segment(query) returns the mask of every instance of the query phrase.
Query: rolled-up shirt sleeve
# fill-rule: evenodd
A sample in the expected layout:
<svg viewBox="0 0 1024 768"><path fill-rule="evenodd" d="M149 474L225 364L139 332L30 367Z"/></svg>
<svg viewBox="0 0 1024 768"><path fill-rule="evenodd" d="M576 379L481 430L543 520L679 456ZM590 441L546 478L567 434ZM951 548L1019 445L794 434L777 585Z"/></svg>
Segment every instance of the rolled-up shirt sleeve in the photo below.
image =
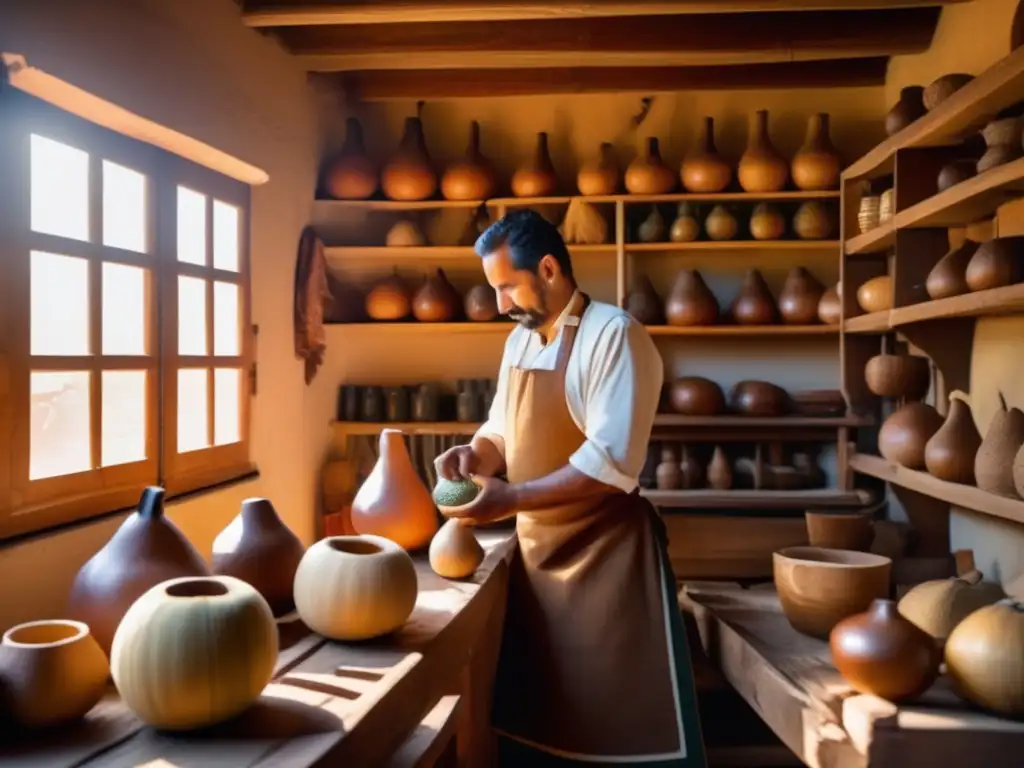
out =
<svg viewBox="0 0 1024 768"><path fill-rule="evenodd" d="M474 438L479 437L487 439L495 445L504 458L505 455L506 413L507 408L509 368L511 364L512 350L517 335L514 330L507 339L499 369L495 392L486 420L475 433Z"/></svg>
<svg viewBox="0 0 1024 768"><path fill-rule="evenodd" d="M647 450L661 392L664 375L663 363L653 341L644 327L626 316L609 322L601 331L596 341L589 371L584 371L585 423L585 441L569 460L571 465L588 476L629 493L635 489L647 455Z"/></svg>

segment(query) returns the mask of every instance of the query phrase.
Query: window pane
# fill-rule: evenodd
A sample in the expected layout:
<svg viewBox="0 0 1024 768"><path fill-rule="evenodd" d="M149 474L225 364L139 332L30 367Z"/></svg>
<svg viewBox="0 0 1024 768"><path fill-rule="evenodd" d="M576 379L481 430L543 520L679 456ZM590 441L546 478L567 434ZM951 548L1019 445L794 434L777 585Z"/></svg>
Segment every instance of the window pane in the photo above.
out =
<svg viewBox="0 0 1024 768"><path fill-rule="evenodd" d="M178 423L177 449L181 453L209 447L207 427L208 409L207 393L208 369L181 369L178 373L177 419Z"/></svg>
<svg viewBox="0 0 1024 768"><path fill-rule="evenodd" d="M214 388L215 402L214 421L215 445L223 445L240 441L241 369L235 368L219 368L214 370Z"/></svg>
<svg viewBox="0 0 1024 768"><path fill-rule="evenodd" d="M106 160L102 162L103 171L103 245L144 253L147 251L146 242L147 218L146 214L147 198L147 179L143 174L118 164Z"/></svg>
<svg viewBox="0 0 1024 768"><path fill-rule="evenodd" d="M82 150L33 134L30 145L30 169L31 176L30 205L31 229L36 232L85 241L89 241L89 155Z"/></svg>
<svg viewBox="0 0 1024 768"><path fill-rule="evenodd" d="M31 251L30 302L30 321L31 355L89 355L89 295L88 262L84 259L36 251Z"/></svg>
<svg viewBox="0 0 1024 768"><path fill-rule="evenodd" d="M199 265L206 265L206 196L179 185L177 189L177 257L179 261Z"/></svg>
<svg viewBox="0 0 1024 768"><path fill-rule="evenodd" d="M240 356L239 309L239 286L231 283L214 282L214 354L218 356Z"/></svg>
<svg viewBox="0 0 1024 768"><path fill-rule="evenodd" d="M30 455L29 478L34 480L91 470L90 424L90 373L86 371L68 372L31 372L30 377Z"/></svg>
<svg viewBox="0 0 1024 768"><path fill-rule="evenodd" d="M237 272L239 268L239 254L240 214L238 208L218 200L213 201L213 259L215 268Z"/></svg>
<svg viewBox="0 0 1024 768"><path fill-rule="evenodd" d="M147 271L141 268L111 263L103 263L102 324L102 337L103 355L146 355L147 306Z"/></svg>
<svg viewBox="0 0 1024 768"><path fill-rule="evenodd" d="M206 320L206 281L198 278L178 276L178 316L179 354L203 356L207 355Z"/></svg>
<svg viewBox="0 0 1024 768"><path fill-rule="evenodd" d="M102 376L102 387L101 454L103 467L146 460L146 391L147 371L103 371Z"/></svg>

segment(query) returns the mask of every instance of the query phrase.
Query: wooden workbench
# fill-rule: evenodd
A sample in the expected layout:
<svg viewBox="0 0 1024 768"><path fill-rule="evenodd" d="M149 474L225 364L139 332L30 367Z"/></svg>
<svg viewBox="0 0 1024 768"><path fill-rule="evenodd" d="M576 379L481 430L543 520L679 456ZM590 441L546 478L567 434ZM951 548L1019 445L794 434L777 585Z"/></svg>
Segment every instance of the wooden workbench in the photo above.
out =
<svg viewBox="0 0 1024 768"><path fill-rule="evenodd" d="M488 555L472 580L450 582L433 574L423 553L414 557L421 591L414 611L403 628L389 637L357 644L334 643L312 633L297 619L279 621L281 649L274 677L256 704L240 717L207 731L176 735L159 733L139 722L112 691L79 725L0 747L0 763L30 768L161 766L179 768L207 768L214 766L286 766L293 768L327 765L376 766L421 765L418 756L435 748L432 737L455 721L459 766L488 765L492 741L489 723L491 695L505 607L508 559L514 546L511 530L479 531L478 536Z"/></svg>
<svg viewBox="0 0 1024 768"><path fill-rule="evenodd" d="M897 706L872 696L858 694L845 683L832 664L827 643L801 635L788 625L773 588L741 589L737 584L689 583L680 594L680 603L694 614L707 655L734 688L802 761L813 768L965 768L969 766L1000 768L1021 765L1024 752L1024 725L969 710L951 691L946 680L942 678L914 705Z"/></svg>

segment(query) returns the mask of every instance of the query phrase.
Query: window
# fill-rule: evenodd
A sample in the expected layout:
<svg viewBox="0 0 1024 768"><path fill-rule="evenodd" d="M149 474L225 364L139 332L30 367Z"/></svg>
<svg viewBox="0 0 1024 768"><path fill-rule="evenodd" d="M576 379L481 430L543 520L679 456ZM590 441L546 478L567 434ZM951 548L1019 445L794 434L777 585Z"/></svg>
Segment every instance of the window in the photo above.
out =
<svg viewBox="0 0 1024 768"><path fill-rule="evenodd" d="M130 506L146 485L161 484L172 494L207 486L249 472L248 425L252 341L249 320L248 216L249 187L165 151L95 125L17 91L0 89L0 538L20 534Z"/></svg>

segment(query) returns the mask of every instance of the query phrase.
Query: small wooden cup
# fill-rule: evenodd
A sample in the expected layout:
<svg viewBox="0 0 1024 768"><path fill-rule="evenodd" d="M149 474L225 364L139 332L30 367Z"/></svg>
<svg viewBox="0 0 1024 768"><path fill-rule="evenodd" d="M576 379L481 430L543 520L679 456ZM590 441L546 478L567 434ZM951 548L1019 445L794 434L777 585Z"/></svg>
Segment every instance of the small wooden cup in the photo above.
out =
<svg viewBox="0 0 1024 768"><path fill-rule="evenodd" d="M814 547L865 552L869 551L874 539L874 531L873 520L870 514L862 512L844 513L810 510L805 512L805 518L809 544Z"/></svg>

